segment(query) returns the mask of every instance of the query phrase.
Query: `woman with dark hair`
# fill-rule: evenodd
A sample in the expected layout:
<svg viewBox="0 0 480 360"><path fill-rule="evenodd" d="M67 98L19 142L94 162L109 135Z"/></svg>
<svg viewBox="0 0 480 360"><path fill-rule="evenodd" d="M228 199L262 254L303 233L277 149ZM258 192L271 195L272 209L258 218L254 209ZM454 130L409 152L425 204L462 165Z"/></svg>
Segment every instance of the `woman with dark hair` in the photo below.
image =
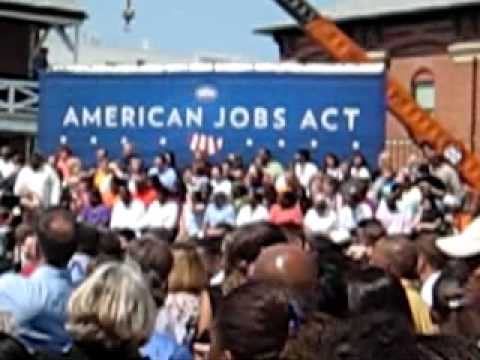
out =
<svg viewBox="0 0 480 360"><path fill-rule="evenodd" d="M365 181L369 181L371 178L371 172L369 168L366 160L363 154L359 152L355 152L352 158L351 166L350 171L350 178Z"/></svg>
<svg viewBox="0 0 480 360"><path fill-rule="evenodd" d="M338 180L342 180L341 172L339 166L340 166L340 162L338 158L335 154L331 153L327 153L324 158L323 169L324 174L330 177Z"/></svg>
<svg viewBox="0 0 480 360"><path fill-rule="evenodd" d="M262 282L252 282L237 288L224 298L217 315L213 335L213 346L210 358L214 360L226 359L239 360L274 360L279 359L287 340L289 332L289 306L288 299L283 291Z"/></svg>
<svg viewBox="0 0 480 360"><path fill-rule="evenodd" d="M400 360L433 360L432 358L428 359L423 358L417 347L415 336L408 322L403 317L391 312L374 311L355 316L332 327L327 327L325 333L322 337L319 348L318 355L318 359L339 360L349 359L362 360L375 360L379 359Z"/></svg>
<svg viewBox="0 0 480 360"><path fill-rule="evenodd" d="M401 284L396 278L382 270L375 268L368 268L364 270L352 272L348 275L346 281L348 301L348 309L351 314L358 315L373 311L380 311L395 314L406 319L413 329L414 325L409 303L404 290Z"/></svg>

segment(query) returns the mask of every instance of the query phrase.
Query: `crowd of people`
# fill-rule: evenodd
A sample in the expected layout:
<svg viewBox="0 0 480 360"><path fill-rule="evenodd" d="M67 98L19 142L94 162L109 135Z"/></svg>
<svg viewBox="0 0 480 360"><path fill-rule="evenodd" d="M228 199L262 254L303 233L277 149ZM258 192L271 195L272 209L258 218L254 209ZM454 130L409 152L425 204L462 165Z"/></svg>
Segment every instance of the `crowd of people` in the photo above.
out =
<svg viewBox="0 0 480 360"><path fill-rule="evenodd" d="M427 145L422 145L422 157L412 156L404 167L393 169L388 152L380 155L377 164L369 164L359 151L346 160L329 153L320 164L307 150L299 150L290 164L281 164L268 149L261 149L249 163L238 154L229 155L225 160L214 164L203 153L194 154L191 165L181 169L176 165L174 152L160 153L148 164L132 143L124 143L120 159L111 158L105 149L97 149L95 165L86 165L65 145L49 158L35 152L26 163L7 146L0 148L0 327L0 360L60 359L87 360L108 359L149 360L209 359L218 360L307 360L311 359L394 360L480 360L480 196L462 182L455 169Z"/></svg>

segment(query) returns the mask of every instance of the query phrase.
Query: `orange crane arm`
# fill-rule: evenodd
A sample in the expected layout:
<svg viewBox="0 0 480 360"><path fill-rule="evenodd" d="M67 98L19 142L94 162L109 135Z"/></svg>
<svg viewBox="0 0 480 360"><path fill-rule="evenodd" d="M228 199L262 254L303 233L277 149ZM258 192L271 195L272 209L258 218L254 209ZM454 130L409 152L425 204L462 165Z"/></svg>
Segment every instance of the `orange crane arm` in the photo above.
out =
<svg viewBox="0 0 480 360"><path fill-rule="evenodd" d="M466 182L475 189L480 191L480 160L460 141L451 136L434 118L420 107L407 89L397 80L390 76L388 82L387 98L389 109L405 127L412 138L417 144L427 143L456 167ZM314 7L304 0L274 0L301 24L308 36L337 60L343 62L356 62L361 63L370 61L365 50L341 30L331 21L321 16Z"/></svg>

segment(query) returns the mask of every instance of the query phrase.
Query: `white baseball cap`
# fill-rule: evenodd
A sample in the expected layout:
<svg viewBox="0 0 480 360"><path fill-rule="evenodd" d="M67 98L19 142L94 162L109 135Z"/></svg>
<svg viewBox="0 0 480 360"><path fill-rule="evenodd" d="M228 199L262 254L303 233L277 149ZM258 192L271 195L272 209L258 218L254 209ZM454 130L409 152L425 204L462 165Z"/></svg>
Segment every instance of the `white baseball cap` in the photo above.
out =
<svg viewBox="0 0 480 360"><path fill-rule="evenodd" d="M447 237L439 238L436 243L437 247L444 253L449 256L455 258L468 258L474 256L480 255L480 217L478 217L460 234Z"/></svg>

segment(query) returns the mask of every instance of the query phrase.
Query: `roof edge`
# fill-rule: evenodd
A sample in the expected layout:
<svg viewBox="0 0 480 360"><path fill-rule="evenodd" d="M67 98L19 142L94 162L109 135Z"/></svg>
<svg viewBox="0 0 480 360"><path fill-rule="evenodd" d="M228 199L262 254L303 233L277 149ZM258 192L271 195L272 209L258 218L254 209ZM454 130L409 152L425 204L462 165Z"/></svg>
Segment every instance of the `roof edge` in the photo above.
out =
<svg viewBox="0 0 480 360"><path fill-rule="evenodd" d="M87 66L83 65L61 66L56 66L47 73L99 74L158 74L193 73L266 73L289 74L339 74L362 75L369 75L382 74L385 70L385 65L382 63L350 64L315 63L303 64L288 62L282 62L280 63L173 63L162 65L152 65L134 66L130 65L112 66L101 65Z"/></svg>

